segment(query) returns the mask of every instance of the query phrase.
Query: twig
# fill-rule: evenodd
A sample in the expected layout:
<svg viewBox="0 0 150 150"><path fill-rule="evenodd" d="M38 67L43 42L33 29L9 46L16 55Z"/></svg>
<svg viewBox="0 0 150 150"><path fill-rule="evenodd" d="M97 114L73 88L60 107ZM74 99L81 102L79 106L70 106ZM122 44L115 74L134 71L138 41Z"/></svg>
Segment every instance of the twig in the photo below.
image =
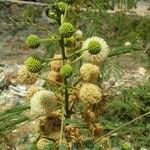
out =
<svg viewBox="0 0 150 150"><path fill-rule="evenodd" d="M63 133L64 123L64 105L62 108L62 117L61 126L60 137L59 142L59 146L61 146L63 137Z"/></svg>
<svg viewBox="0 0 150 150"><path fill-rule="evenodd" d="M109 136L115 132L128 125L129 125L134 122L150 114L150 112L148 112L130 121L115 129L111 131L104 135L100 138L95 141L96 142L100 141L105 137Z"/></svg>

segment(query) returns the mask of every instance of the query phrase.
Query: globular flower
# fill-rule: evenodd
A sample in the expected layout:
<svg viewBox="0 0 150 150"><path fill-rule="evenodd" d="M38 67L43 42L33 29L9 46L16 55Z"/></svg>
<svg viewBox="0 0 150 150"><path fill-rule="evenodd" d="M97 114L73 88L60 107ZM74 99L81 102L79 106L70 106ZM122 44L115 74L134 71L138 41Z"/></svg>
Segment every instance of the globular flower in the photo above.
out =
<svg viewBox="0 0 150 150"><path fill-rule="evenodd" d="M58 2L58 4L57 5L59 10L64 13L67 7L67 4L63 2Z"/></svg>
<svg viewBox="0 0 150 150"><path fill-rule="evenodd" d="M26 61L25 64L27 68L30 72L36 73L40 71L41 70L43 66L41 61L38 59L33 57L29 57Z"/></svg>
<svg viewBox="0 0 150 150"><path fill-rule="evenodd" d="M39 47L40 45L40 38L36 35L31 35L27 37L26 42L27 46L30 48L35 49Z"/></svg>
<svg viewBox="0 0 150 150"><path fill-rule="evenodd" d="M61 67L63 63L61 59L62 59L62 55L56 55L52 58L55 59L59 59L57 60L56 60L51 61L50 65L51 63L51 70L53 70L57 72L59 72Z"/></svg>
<svg viewBox="0 0 150 150"><path fill-rule="evenodd" d="M81 101L82 101L86 104L94 104L100 101L101 101L102 96L101 89L97 86L93 84L89 83L85 83L85 85L84 83L80 90L79 96Z"/></svg>
<svg viewBox="0 0 150 150"><path fill-rule="evenodd" d="M123 142L122 149L125 150L131 150L132 148L131 144L129 142L125 142L124 144Z"/></svg>
<svg viewBox="0 0 150 150"><path fill-rule="evenodd" d="M129 42L125 42L125 46L131 46L131 43Z"/></svg>
<svg viewBox="0 0 150 150"><path fill-rule="evenodd" d="M17 77L19 82L24 84L28 84L27 85L35 83L37 80L37 74L33 73L32 73L29 71L28 70L24 64L23 66L21 66L18 72L18 73Z"/></svg>
<svg viewBox="0 0 150 150"><path fill-rule="evenodd" d="M58 82L58 84L62 82L62 78L59 72L57 72L53 70L49 72L47 79L49 83L52 83L57 84Z"/></svg>
<svg viewBox="0 0 150 150"><path fill-rule="evenodd" d="M84 42L82 48L83 49L90 49L85 51L84 51L82 55L84 60L88 62L94 63L95 64L99 64L104 61L107 57L109 53L109 48L107 44L102 38L94 36L94 37L89 38L85 41Z"/></svg>
<svg viewBox="0 0 150 150"><path fill-rule="evenodd" d="M78 40L82 40L83 38L83 32L81 30L77 30L74 34L75 39L78 41Z"/></svg>
<svg viewBox="0 0 150 150"><path fill-rule="evenodd" d="M71 66L68 64L67 64L63 66L62 67L60 71L60 75L63 77L67 77L67 78L71 77L72 73L73 75L73 70L72 66Z"/></svg>
<svg viewBox="0 0 150 150"><path fill-rule="evenodd" d="M43 90L42 91L38 91L38 92L34 94L30 101L31 103L31 111L35 113L36 114L40 115L44 115L48 116L50 113L54 111L57 105L56 98L54 94L52 93L54 92Z"/></svg>
<svg viewBox="0 0 150 150"><path fill-rule="evenodd" d="M26 96L27 100L30 100L34 94L40 90L40 88L35 86L31 86L27 91Z"/></svg>
<svg viewBox="0 0 150 150"><path fill-rule="evenodd" d="M100 125L102 124L97 123L93 125L95 126L92 127L92 133L94 137L99 137L103 135L104 128L102 128L104 127Z"/></svg>
<svg viewBox="0 0 150 150"><path fill-rule="evenodd" d="M82 65L80 69L80 72L84 80L90 82L95 82L97 79L100 73L99 68L99 67L90 63L86 63Z"/></svg>
<svg viewBox="0 0 150 150"><path fill-rule="evenodd" d="M58 17L56 13L51 11L52 10L49 10L47 15L48 15L49 18L56 20L58 19Z"/></svg>
<svg viewBox="0 0 150 150"><path fill-rule="evenodd" d="M75 30L72 24L67 22L63 23L59 28L59 31L60 35L64 37L65 38L69 38L70 37L74 34Z"/></svg>
<svg viewBox="0 0 150 150"><path fill-rule="evenodd" d="M38 149L39 150L43 150L47 145L48 147L49 141L49 140L45 138L40 138L37 143L36 145Z"/></svg>
<svg viewBox="0 0 150 150"><path fill-rule="evenodd" d="M74 46L75 42L75 40L73 36L69 38L65 38L64 41L65 47L69 47Z"/></svg>
<svg viewBox="0 0 150 150"><path fill-rule="evenodd" d="M44 136L48 136L55 133L56 132L58 133L60 131L61 125L61 121L60 117L61 118L59 114L55 112L53 113L51 113L48 117L46 116L39 117L37 121L36 119L35 125L35 129L36 133L40 133L39 134Z"/></svg>

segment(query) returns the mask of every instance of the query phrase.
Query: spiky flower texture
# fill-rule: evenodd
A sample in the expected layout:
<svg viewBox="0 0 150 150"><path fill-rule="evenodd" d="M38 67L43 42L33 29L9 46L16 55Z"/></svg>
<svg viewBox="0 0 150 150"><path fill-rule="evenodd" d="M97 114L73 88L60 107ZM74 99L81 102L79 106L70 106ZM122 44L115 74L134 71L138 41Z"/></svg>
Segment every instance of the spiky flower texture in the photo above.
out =
<svg viewBox="0 0 150 150"><path fill-rule="evenodd" d="M89 83L85 83L85 85L84 83L80 90L79 96L81 101L82 101L86 104L88 105L89 104L94 104L100 101L101 101L102 93L101 94L101 89L97 86L94 84Z"/></svg>
<svg viewBox="0 0 150 150"><path fill-rule="evenodd" d="M35 73L39 72L42 68L43 67L42 62L38 59L33 57L29 57L26 61L25 64L27 68L30 72Z"/></svg>
<svg viewBox="0 0 150 150"><path fill-rule="evenodd" d="M87 62L90 62L95 64L99 64L103 62L107 57L109 53L109 48L107 44L103 39L99 37L94 36L90 38L88 38L88 39L84 41L82 48L83 49L89 49L86 51L84 51L82 55L84 60Z"/></svg>
<svg viewBox="0 0 150 150"><path fill-rule="evenodd" d="M67 4L63 2L58 2L57 6L58 4L58 9L62 12L64 13L67 7Z"/></svg>
<svg viewBox="0 0 150 150"><path fill-rule="evenodd" d="M18 76L17 77L19 82L24 84L31 85L29 84L34 84L37 80L37 74L33 73L32 73L29 71L28 70L25 65L24 65L20 67L18 72Z"/></svg>
<svg viewBox="0 0 150 150"><path fill-rule="evenodd" d="M86 63L82 65L80 69L80 72L84 80L90 82L95 82L100 74L99 67L90 63Z"/></svg>
<svg viewBox="0 0 150 150"><path fill-rule="evenodd" d="M41 91L39 91L34 94L30 101L31 103L31 110L36 114L40 115L44 115L48 116L50 113L54 111L57 105L56 98L54 94L52 93L54 92L43 90Z"/></svg>
<svg viewBox="0 0 150 150"><path fill-rule="evenodd" d="M72 24L67 22L63 23L59 28L59 31L60 35L64 37L65 38L69 38L70 37L74 34L75 30Z"/></svg>
<svg viewBox="0 0 150 150"><path fill-rule="evenodd" d="M35 49L39 47L40 45L40 38L36 35L31 35L27 37L26 42L27 46L30 48Z"/></svg>
<svg viewBox="0 0 150 150"><path fill-rule="evenodd" d="M60 71L60 75L67 78L71 77L72 73L73 75L73 70L72 66L71 66L68 64L67 64L63 66Z"/></svg>

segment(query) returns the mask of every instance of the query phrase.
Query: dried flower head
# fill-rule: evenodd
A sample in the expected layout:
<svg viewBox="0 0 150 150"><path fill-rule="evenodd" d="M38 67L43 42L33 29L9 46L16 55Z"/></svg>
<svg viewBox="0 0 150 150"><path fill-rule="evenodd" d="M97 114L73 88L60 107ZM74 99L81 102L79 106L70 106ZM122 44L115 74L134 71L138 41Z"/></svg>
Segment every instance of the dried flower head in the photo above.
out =
<svg viewBox="0 0 150 150"><path fill-rule="evenodd" d="M93 125L95 126L92 127L92 132L93 136L98 137L102 136L103 134L103 130L104 130L103 126L100 125L102 124L97 123Z"/></svg>
<svg viewBox="0 0 150 150"><path fill-rule="evenodd" d="M44 115L48 116L51 112L53 112L57 105L56 98L54 94L52 93L54 92L43 90L42 91L38 91L38 92L34 94L30 101L31 103L31 111L32 111L37 114L40 115Z"/></svg>
<svg viewBox="0 0 150 150"><path fill-rule="evenodd" d="M82 65L80 69L80 72L84 80L90 82L95 82L97 79L100 73L99 68L99 67L90 63L86 63Z"/></svg>
<svg viewBox="0 0 150 150"><path fill-rule="evenodd" d="M94 124L92 123L96 121L96 116L95 111L94 113L91 109L87 109L85 112L83 117L85 122L90 126Z"/></svg>
<svg viewBox="0 0 150 150"><path fill-rule="evenodd" d="M58 82L58 84L62 82L62 76L61 78L60 73L53 70L49 72L47 79L49 83L57 84Z"/></svg>
<svg viewBox="0 0 150 150"><path fill-rule="evenodd" d="M74 34L75 39L78 41L78 40L82 40L83 38L83 32L81 30L77 30Z"/></svg>
<svg viewBox="0 0 150 150"><path fill-rule="evenodd" d="M49 144L49 140L45 138L40 138L37 143L36 145L38 149L38 150L42 150Z"/></svg>
<svg viewBox="0 0 150 150"><path fill-rule="evenodd" d="M33 57L29 57L26 61L25 64L27 68L30 72L35 73L39 72L42 68L43 67L42 62L38 59Z"/></svg>
<svg viewBox="0 0 150 150"><path fill-rule="evenodd" d="M84 83L80 90L80 95L79 93L80 100L87 104L93 104L98 102L101 101L102 93L101 94L101 89L97 86L93 84L89 83L85 83L85 85Z"/></svg>
<svg viewBox="0 0 150 150"><path fill-rule="evenodd" d="M80 141L80 130L77 126L71 125L67 125L69 126L65 126L65 130L68 141L69 140L73 142L77 142Z"/></svg>
<svg viewBox="0 0 150 150"><path fill-rule="evenodd" d="M65 47L70 47L74 46L75 42L75 40L73 36L69 37L71 38L65 38L64 41Z"/></svg>
<svg viewBox="0 0 150 150"><path fill-rule="evenodd" d="M48 136L55 133L55 132L59 132L61 127L61 122L60 115L57 113L55 112L51 114L47 117L45 116L38 118L38 119L35 124L35 130L38 134L39 133L44 136Z"/></svg>
<svg viewBox="0 0 150 150"><path fill-rule="evenodd" d="M95 64L99 64L104 61L107 57L109 53L109 48L107 44L102 38L94 36L95 37L88 38L83 44L82 49L90 49L86 51L84 51L82 55L84 60L88 62L94 63Z"/></svg>
<svg viewBox="0 0 150 150"><path fill-rule="evenodd" d="M28 70L24 64L23 66L21 66L18 72L18 76L17 77L19 82L24 84L28 84L27 85L35 83L37 80L37 74L33 73L32 73L29 71Z"/></svg>
<svg viewBox="0 0 150 150"><path fill-rule="evenodd" d="M36 35L31 35L27 37L26 42L27 46L30 48L35 49L39 47L40 45L40 38Z"/></svg>
<svg viewBox="0 0 150 150"><path fill-rule="evenodd" d="M52 58L55 59L59 59L57 60L56 60L51 61L50 65L51 63L51 70L53 70L57 72L59 72L62 65L63 64L61 59L62 57L62 55L56 55Z"/></svg>
<svg viewBox="0 0 150 150"><path fill-rule="evenodd" d="M63 23L59 28L59 31L60 35L64 37L65 38L69 38L70 37L74 34L75 30L72 24L67 22Z"/></svg>
<svg viewBox="0 0 150 150"><path fill-rule="evenodd" d="M40 90L40 88L35 86L31 86L27 91L26 96L27 100L30 100L34 94Z"/></svg>

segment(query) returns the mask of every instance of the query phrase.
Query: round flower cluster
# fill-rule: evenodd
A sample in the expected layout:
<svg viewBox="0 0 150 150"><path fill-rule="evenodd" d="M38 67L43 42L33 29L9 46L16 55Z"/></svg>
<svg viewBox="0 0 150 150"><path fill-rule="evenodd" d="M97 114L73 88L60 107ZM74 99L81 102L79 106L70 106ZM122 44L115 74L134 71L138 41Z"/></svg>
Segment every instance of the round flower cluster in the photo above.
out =
<svg viewBox="0 0 150 150"><path fill-rule="evenodd" d="M57 105L56 98L54 94L52 93L54 92L43 90L42 91L38 91L38 92L34 94L30 101L31 103L31 108L32 112L34 112L36 114L40 115L44 115L48 116L52 111L54 111Z"/></svg>
<svg viewBox="0 0 150 150"><path fill-rule="evenodd" d="M68 78L72 76L73 72L73 68L68 64L67 64L63 66L62 67L60 71L60 75L63 77L64 77Z"/></svg>
<svg viewBox="0 0 150 150"><path fill-rule="evenodd" d="M51 70L48 75L47 79L49 83L53 83L51 82L55 83L53 84L57 83L55 84L60 83L62 82L62 76L61 78L60 73L53 70Z"/></svg>
<svg viewBox="0 0 150 150"><path fill-rule="evenodd" d="M26 96L27 100L30 100L33 96L34 94L40 90L40 88L35 86L31 86L27 91Z"/></svg>
<svg viewBox="0 0 150 150"><path fill-rule="evenodd" d="M50 142L48 139L44 138L40 138L37 143L36 146L39 150L42 150L46 148L46 145L47 147Z"/></svg>
<svg viewBox="0 0 150 150"><path fill-rule="evenodd" d="M101 94L101 89L97 86L93 84L89 83L85 83L85 85L84 83L80 90L79 96L81 101L82 101L86 104L94 104L100 101L101 101L102 93Z"/></svg>
<svg viewBox="0 0 150 150"><path fill-rule="evenodd" d="M60 55L56 55L52 58L54 59L58 59L59 60L55 60L51 61L50 66L51 64L51 70L53 70L57 72L59 72L62 65L63 64L61 58L62 60L62 56Z"/></svg>
<svg viewBox="0 0 150 150"><path fill-rule="evenodd" d="M109 48L107 44L102 38L94 36L94 37L89 38L85 41L84 42L82 48L82 49L86 49L85 50L82 55L84 60L88 62L90 62L94 64L99 64L104 61L107 57L109 53Z"/></svg>
<svg viewBox="0 0 150 150"><path fill-rule="evenodd" d="M29 48L35 49L39 47L40 45L40 38L36 35L30 35L28 38L27 36L26 43Z"/></svg>
<svg viewBox="0 0 150 150"><path fill-rule="evenodd" d="M32 73L29 71L28 70L26 66L24 65L22 66L21 66L18 72L18 73L17 77L19 82L24 84L28 84L27 85L35 83L37 80L37 74L33 73Z"/></svg>
<svg viewBox="0 0 150 150"><path fill-rule="evenodd" d="M75 30L72 24L67 22L63 23L59 28L59 31L60 35L64 37L65 38L69 38L70 37L74 34Z"/></svg>
<svg viewBox="0 0 150 150"><path fill-rule="evenodd" d="M99 67L90 63L86 63L82 65L80 69L80 72L84 80L90 82L95 82L100 74Z"/></svg>
<svg viewBox="0 0 150 150"><path fill-rule="evenodd" d="M75 44L75 40L73 36L69 37L71 38L65 38L64 41L65 47L71 47Z"/></svg>
<svg viewBox="0 0 150 150"><path fill-rule="evenodd" d="M58 4L58 9L62 12L64 13L67 7L67 4L63 2L58 2L57 6Z"/></svg>
<svg viewBox="0 0 150 150"><path fill-rule="evenodd" d="M40 71L41 70L43 66L41 61L40 60L33 57L29 57L26 61L25 64L27 68L30 72L36 73Z"/></svg>

